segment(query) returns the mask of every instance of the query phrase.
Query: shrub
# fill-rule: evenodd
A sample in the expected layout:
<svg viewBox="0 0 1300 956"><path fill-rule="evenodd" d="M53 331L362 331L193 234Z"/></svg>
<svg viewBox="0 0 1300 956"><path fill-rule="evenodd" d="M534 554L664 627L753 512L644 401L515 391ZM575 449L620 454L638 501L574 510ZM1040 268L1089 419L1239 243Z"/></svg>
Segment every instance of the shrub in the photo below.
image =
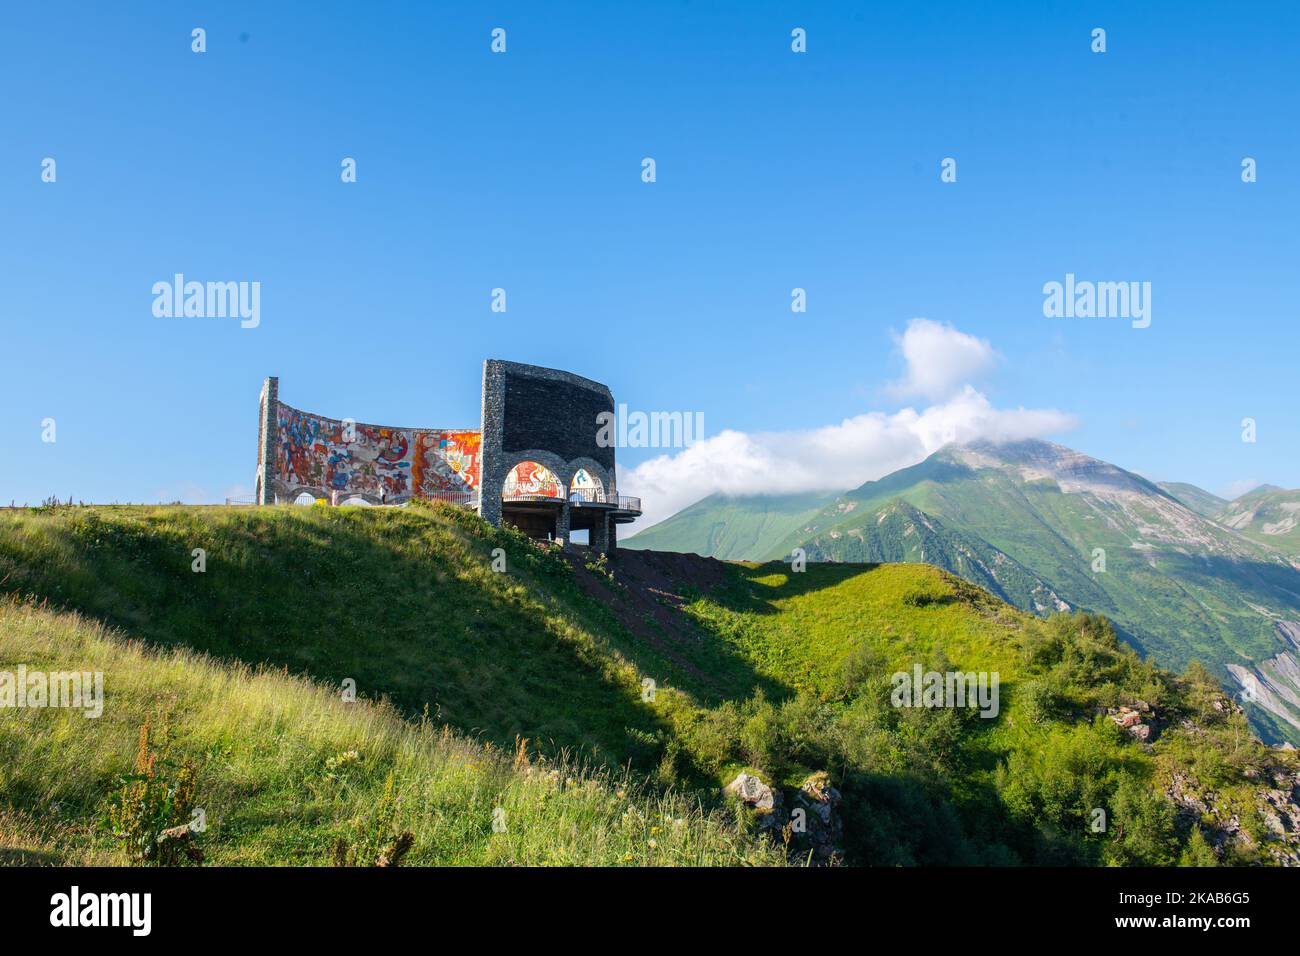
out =
<svg viewBox="0 0 1300 956"><path fill-rule="evenodd" d="M134 772L119 777L120 787L106 814L104 824L121 845L131 862L136 865L179 866L186 862L201 863L203 856L196 843L196 832L190 828L196 790L196 772L189 762L176 765L169 760L165 748L162 755L151 750L151 724L147 719L141 728Z"/></svg>
<svg viewBox="0 0 1300 956"><path fill-rule="evenodd" d="M901 599L902 603L910 607L920 608L945 603L953 599L951 594L934 585L927 585L914 588L904 593Z"/></svg>
<svg viewBox="0 0 1300 956"><path fill-rule="evenodd" d="M396 795L394 774L389 772L381 798L369 817L356 822L352 841L339 837L331 848L334 866L385 867L397 867L414 846L415 838L411 831L398 831L395 826L398 804Z"/></svg>
<svg viewBox="0 0 1300 956"><path fill-rule="evenodd" d="M1019 710L1031 722L1041 724L1053 719L1059 711L1059 698L1045 680L1034 680L1026 682L1017 689L1016 698Z"/></svg>
<svg viewBox="0 0 1300 956"><path fill-rule="evenodd" d="M1174 807L1165 797L1128 773L1122 775L1111 802L1112 811L1110 825L1111 840L1106 849L1106 861L1113 865L1165 866L1174 863L1178 854Z"/></svg>

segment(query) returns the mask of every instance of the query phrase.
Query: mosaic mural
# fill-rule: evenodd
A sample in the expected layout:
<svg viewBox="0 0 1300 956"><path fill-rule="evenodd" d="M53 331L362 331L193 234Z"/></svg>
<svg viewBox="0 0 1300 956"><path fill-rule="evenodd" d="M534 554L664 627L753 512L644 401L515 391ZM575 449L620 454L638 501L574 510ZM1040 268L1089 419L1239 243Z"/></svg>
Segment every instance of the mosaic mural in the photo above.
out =
<svg viewBox="0 0 1300 956"><path fill-rule="evenodd" d="M478 489L481 459L481 432L474 430L399 429L339 422L278 404L279 446L276 450L276 478L291 486L304 486L347 494L361 494L391 501L406 498L445 498L471 494Z"/></svg>
<svg viewBox="0 0 1300 956"><path fill-rule="evenodd" d="M507 499L516 498L551 498L562 499L564 495L564 486L555 474L541 464L531 461L524 461L515 466L508 475L503 486L503 497Z"/></svg>
<svg viewBox="0 0 1300 956"><path fill-rule="evenodd" d="M603 487L599 479L584 468L579 468L571 481L569 499L594 502L603 500Z"/></svg>

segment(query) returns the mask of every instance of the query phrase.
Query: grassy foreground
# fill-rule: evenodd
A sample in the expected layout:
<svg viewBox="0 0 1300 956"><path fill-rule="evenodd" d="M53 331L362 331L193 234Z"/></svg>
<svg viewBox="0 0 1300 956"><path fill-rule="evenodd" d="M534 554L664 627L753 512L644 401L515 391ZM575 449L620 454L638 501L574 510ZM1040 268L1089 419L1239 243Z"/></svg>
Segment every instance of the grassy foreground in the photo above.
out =
<svg viewBox="0 0 1300 956"><path fill-rule="evenodd" d="M724 813L707 813L691 797L652 792L625 774L514 754L421 721L406 721L390 706L362 701L345 704L337 690L281 673L230 665L181 649L150 650L80 616L11 601L0 605L0 669L97 670L107 675L104 715L93 720L71 709L14 709L0 716L0 864L111 865L128 862L122 850L98 824L121 775L131 770L143 721L170 729L169 758L193 763L198 771L197 802L208 822L201 843L208 863L218 865L328 865L339 838L355 849L383 843L400 830L416 838L407 865L775 865L784 859L775 851L739 834Z"/></svg>
<svg viewBox="0 0 1300 956"><path fill-rule="evenodd" d="M48 862L122 859L98 824L134 760L141 723L171 734L169 761L196 767L195 801L210 821L204 841L209 863L327 863L337 842L370 859L400 831L415 837L407 863L674 863L726 865L782 861L752 830L763 821L729 807L719 788L744 769L784 792L788 808L803 783L825 774L844 799L827 831L837 861L873 865L1201 865L1300 862L1297 755L1262 745L1204 667L1173 676L1122 646L1106 619L1082 614L1039 620L930 565L731 565L651 552L617 554L606 567L562 558L456 508L61 508L0 512L0 646L0 668L102 669L108 694L103 718L52 710L0 711L0 847ZM906 708L891 703L891 674L922 669L1000 675L1000 704L991 720L966 707ZM1141 743L1111 718L1123 706L1141 707L1157 732ZM795 861L826 847L786 835ZM339 688L354 680L361 702L344 703ZM492 830L498 808L507 829Z"/></svg>

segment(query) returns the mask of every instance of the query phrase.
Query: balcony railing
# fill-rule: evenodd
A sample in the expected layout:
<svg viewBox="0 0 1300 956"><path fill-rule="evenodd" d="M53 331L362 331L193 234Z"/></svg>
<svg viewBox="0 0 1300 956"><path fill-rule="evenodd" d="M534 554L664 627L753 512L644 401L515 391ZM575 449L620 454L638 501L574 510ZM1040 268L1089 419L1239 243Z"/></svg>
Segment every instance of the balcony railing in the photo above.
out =
<svg viewBox="0 0 1300 956"><path fill-rule="evenodd" d="M641 498L607 494L602 489L588 488L579 488L573 490L570 495L570 503L576 505L596 504L611 506L619 510L634 511L640 512L641 508Z"/></svg>
<svg viewBox="0 0 1300 956"><path fill-rule="evenodd" d="M504 501L547 501L564 502L564 487L558 480L548 479L533 483L533 485L525 489L516 488L510 491L505 491L502 496Z"/></svg>
<svg viewBox="0 0 1300 956"><path fill-rule="evenodd" d="M610 506L620 511L641 512L641 498L632 496L608 495L602 490L591 488L578 488L569 495L570 504L580 506L591 504ZM517 501L562 502L562 485L557 481L546 481L534 490L523 492L517 490L503 495L503 501ZM424 500L438 501L469 508L478 508L480 501L479 491L445 491L419 496ZM226 505L256 505L256 499L251 496L226 497ZM329 504L334 495L326 496L323 491L309 492L320 504ZM399 496L388 499L387 505L401 505L410 500L410 496ZM340 493L337 497L339 505L355 497L352 493L346 494ZM276 503L287 503L291 500L275 495Z"/></svg>

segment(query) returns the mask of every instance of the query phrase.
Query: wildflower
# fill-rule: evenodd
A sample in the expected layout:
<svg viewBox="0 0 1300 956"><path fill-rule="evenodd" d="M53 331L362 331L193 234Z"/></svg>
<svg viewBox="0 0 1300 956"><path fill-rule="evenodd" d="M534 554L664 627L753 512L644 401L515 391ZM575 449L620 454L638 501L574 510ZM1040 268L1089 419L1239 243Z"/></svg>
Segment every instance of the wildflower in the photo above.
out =
<svg viewBox="0 0 1300 956"><path fill-rule="evenodd" d="M658 845L657 842L653 837L648 840L648 845L651 850L656 849Z"/></svg>

